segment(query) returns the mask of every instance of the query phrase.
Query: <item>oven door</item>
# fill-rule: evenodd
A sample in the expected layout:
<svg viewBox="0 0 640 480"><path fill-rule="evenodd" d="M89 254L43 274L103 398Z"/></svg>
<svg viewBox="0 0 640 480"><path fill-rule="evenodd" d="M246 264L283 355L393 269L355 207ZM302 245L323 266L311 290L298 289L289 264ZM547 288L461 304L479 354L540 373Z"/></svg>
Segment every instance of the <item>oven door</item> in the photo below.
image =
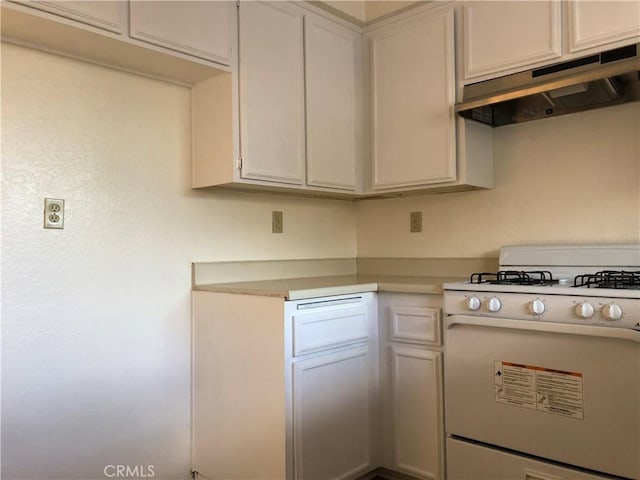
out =
<svg viewBox="0 0 640 480"><path fill-rule="evenodd" d="M445 397L446 430L449 435L473 440L595 471L635 479L640 479L640 332L625 329L453 315L446 318Z"/></svg>

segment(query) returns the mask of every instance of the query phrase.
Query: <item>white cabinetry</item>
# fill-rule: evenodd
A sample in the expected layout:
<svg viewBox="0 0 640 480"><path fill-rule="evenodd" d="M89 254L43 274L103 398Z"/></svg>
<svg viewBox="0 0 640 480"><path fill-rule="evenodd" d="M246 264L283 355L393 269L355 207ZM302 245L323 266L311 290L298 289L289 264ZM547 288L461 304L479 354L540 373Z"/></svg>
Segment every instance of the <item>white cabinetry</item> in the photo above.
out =
<svg viewBox="0 0 640 480"><path fill-rule="evenodd" d="M347 349L301 360L293 363L293 383L295 479L334 479L349 478L371 470L371 443L372 439L371 422L371 387L372 381L370 351L366 346Z"/></svg>
<svg viewBox="0 0 640 480"><path fill-rule="evenodd" d="M116 0L112 1L60 1L1 1L2 40L38 48L86 61L184 84L191 85L228 72L233 59L231 55L236 33L235 2L225 2Z"/></svg>
<svg viewBox="0 0 640 480"><path fill-rule="evenodd" d="M455 6L451 2L441 5L436 3L393 17L367 28L366 35L368 49L371 140L372 158L367 193L380 194L417 190L445 191L478 188L491 188L493 184L492 129L471 125L453 112L456 95L454 41Z"/></svg>
<svg viewBox="0 0 640 480"><path fill-rule="evenodd" d="M303 17L301 9L285 3L247 2L240 5L239 16L239 66L241 170L241 178L300 185L304 183L305 142L304 133L304 86Z"/></svg>
<svg viewBox="0 0 640 480"><path fill-rule="evenodd" d="M226 65L230 65L231 33L231 11L233 7L232 2L189 1L129 0L130 16L130 36L139 40L194 56L206 59Z"/></svg>
<svg viewBox="0 0 640 480"><path fill-rule="evenodd" d="M372 128L372 190L415 186L456 180L455 120L452 107L455 101L454 38L454 9L446 7L426 11L370 31L368 38L370 49Z"/></svg>
<svg viewBox="0 0 640 480"><path fill-rule="evenodd" d="M500 72L509 72L531 64L561 57L561 2L553 0L543 1L494 1L468 2L463 5L464 71L464 78L469 79Z"/></svg>
<svg viewBox="0 0 640 480"><path fill-rule="evenodd" d="M238 78L232 101L238 102L237 117L229 120L234 132L226 137L227 146L221 148L218 134L206 135L206 130L211 124L211 113L196 104L216 105L219 95L212 82L198 86L194 94L194 124L204 135L196 135L193 186L197 188L216 185L228 187L334 193L349 196L356 192L359 184L356 177L362 146L360 35L357 28L327 18L306 8L288 2L243 2L238 6L239 24L239 55Z"/></svg>
<svg viewBox="0 0 640 480"><path fill-rule="evenodd" d="M207 478L347 479L356 477L374 468L372 443L375 439L377 384L377 318L375 293L367 293L287 302L281 298L206 292L193 292L193 469Z"/></svg>
<svg viewBox="0 0 640 480"><path fill-rule="evenodd" d="M307 151L307 185L340 189L353 191L356 187L356 160L360 158L362 128L360 97L361 70L359 67L361 59L361 41L360 34L316 15L306 15L305 20L305 56Z"/></svg>
<svg viewBox="0 0 640 480"><path fill-rule="evenodd" d="M569 52L577 52L594 47L614 48L623 44L640 42L640 2L632 0L628 1L613 0L597 1L576 0L567 2L568 15L569 47Z"/></svg>
<svg viewBox="0 0 640 480"><path fill-rule="evenodd" d="M444 479L444 443L441 308L441 296L427 295L380 293L379 298L380 359L383 447L382 464L387 468L405 473L421 479Z"/></svg>
<svg viewBox="0 0 640 480"><path fill-rule="evenodd" d="M463 80L467 83L476 82L578 57L600 51L640 42L640 3L636 1L614 0L571 0L564 2L553 0L538 0L534 1L467 1L462 4L462 48L457 52L462 58Z"/></svg>
<svg viewBox="0 0 640 480"><path fill-rule="evenodd" d="M127 27L127 3L125 0L105 1L72 0L68 1L26 1L11 0L20 4L46 12L50 13L91 26L106 30L113 33L120 34L126 33Z"/></svg>

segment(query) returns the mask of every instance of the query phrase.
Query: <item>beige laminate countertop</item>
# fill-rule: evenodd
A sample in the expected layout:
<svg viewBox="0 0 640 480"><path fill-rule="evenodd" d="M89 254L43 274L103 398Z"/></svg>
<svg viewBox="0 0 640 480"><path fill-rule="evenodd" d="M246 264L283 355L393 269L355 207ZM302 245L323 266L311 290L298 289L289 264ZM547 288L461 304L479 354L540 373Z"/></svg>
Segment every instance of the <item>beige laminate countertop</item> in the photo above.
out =
<svg viewBox="0 0 640 480"><path fill-rule="evenodd" d="M442 283L462 281L467 278L453 277L408 276L380 275L343 275L341 276L328 276L269 280L198 285L194 287L194 291L205 291L280 297L287 300L298 300L326 296L361 293L373 291L381 291L411 293L442 294Z"/></svg>

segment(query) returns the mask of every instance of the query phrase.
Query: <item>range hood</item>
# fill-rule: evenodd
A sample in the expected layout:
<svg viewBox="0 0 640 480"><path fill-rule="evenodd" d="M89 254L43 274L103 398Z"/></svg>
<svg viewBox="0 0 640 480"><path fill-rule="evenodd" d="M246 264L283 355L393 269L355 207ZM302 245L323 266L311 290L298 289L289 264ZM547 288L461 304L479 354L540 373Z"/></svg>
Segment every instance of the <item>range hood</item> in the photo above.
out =
<svg viewBox="0 0 640 480"><path fill-rule="evenodd" d="M574 112L640 100L640 43L544 67L464 86L463 101L455 106L455 110L463 117L496 127L499 126L561 115Z"/></svg>

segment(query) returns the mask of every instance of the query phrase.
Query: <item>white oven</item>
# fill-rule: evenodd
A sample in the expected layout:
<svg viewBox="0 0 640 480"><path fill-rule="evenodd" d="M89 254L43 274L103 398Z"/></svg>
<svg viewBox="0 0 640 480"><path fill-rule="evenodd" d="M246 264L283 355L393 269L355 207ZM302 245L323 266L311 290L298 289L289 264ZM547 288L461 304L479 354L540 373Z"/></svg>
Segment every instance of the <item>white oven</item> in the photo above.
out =
<svg viewBox="0 0 640 480"><path fill-rule="evenodd" d="M447 479L452 480L506 479L539 480L616 478L640 480L640 291L632 281L630 287L612 288L612 284L587 288L580 283L575 287L555 279L535 285L529 278L525 286L496 281L445 285L446 341L445 366L445 408L447 439ZM591 269L595 262L589 255L593 248L584 250L584 258L576 259L574 255L557 256L557 246L550 258L544 258L544 269L568 272L568 261L581 264L571 267ZM615 259L608 264L599 259L599 264L607 270L620 265L626 276L631 269L640 270L640 246L630 246L623 264ZM542 260L521 258L517 266L540 268ZM501 267L513 272L512 265L503 265L507 251L501 253ZM494 278L494 274L484 274L486 278Z"/></svg>

